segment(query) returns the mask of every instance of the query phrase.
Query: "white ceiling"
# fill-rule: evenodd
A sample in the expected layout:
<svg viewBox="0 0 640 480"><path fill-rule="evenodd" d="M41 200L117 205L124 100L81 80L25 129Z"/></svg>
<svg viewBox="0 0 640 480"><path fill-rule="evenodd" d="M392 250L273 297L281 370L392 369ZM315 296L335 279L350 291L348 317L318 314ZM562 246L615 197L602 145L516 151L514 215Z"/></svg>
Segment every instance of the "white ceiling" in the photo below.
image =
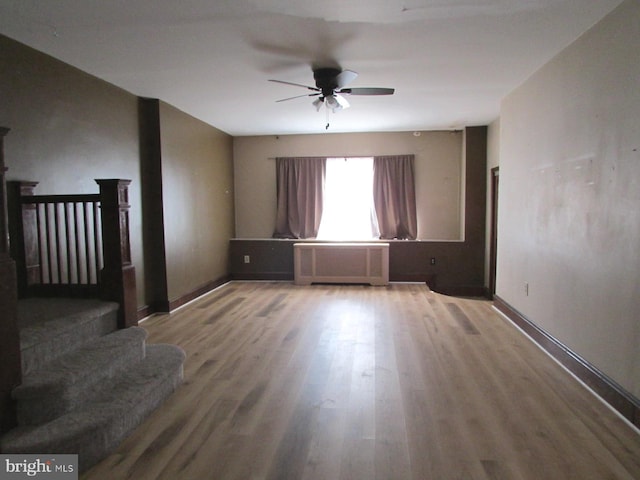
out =
<svg viewBox="0 0 640 480"><path fill-rule="evenodd" d="M351 108L329 115L330 132L433 130L487 124L498 117L500 99L619 4L619 0L271 0L0 0L0 32L140 96L160 99L234 136L325 132L326 112L316 112L307 97L276 104L278 99L306 93L305 89L266 81L276 79L314 86L312 67L337 65L360 73L351 87L395 87L395 96L349 97Z"/></svg>

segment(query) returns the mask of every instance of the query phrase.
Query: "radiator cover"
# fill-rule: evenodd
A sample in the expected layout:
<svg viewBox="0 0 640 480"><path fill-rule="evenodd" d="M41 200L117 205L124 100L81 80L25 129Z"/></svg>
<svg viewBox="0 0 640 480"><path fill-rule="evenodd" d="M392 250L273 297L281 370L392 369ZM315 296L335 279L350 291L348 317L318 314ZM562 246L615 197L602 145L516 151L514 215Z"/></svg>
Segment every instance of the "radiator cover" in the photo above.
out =
<svg viewBox="0 0 640 480"><path fill-rule="evenodd" d="M294 244L294 274L295 284L302 285L308 285L314 283L362 283L374 285L387 285L389 274L389 244L380 242L370 243L316 243L307 242Z"/></svg>

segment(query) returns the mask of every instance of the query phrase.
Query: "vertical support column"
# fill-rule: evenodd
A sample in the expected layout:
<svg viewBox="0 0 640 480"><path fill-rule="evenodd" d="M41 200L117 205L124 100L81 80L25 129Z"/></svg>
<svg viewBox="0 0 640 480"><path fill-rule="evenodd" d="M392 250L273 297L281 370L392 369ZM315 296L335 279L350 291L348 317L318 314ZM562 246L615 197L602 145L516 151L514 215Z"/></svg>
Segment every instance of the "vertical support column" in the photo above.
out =
<svg viewBox="0 0 640 480"><path fill-rule="evenodd" d="M16 425L15 406L11 397L11 390L21 382L21 365L19 335L17 321L17 283L15 262L11 259L9 238L6 181L5 174L7 169L4 163L4 137L10 132L8 128L0 127L0 310L1 314L0 319L0 433L6 432Z"/></svg>
<svg viewBox="0 0 640 480"><path fill-rule="evenodd" d="M36 204L23 203L22 198L32 196L39 182L23 181L8 182L10 234L13 239L11 243L11 254L16 263L18 286L18 295L20 299L29 295L29 286L41 283L41 270L38 237L38 226Z"/></svg>
<svg viewBox="0 0 640 480"><path fill-rule="evenodd" d="M162 160L160 113L160 103L158 99L140 98L138 111L140 142L142 218L143 224L142 238L143 246L145 283L144 288L145 297L151 310L155 312L170 312L170 303L168 295L166 251L165 241Z"/></svg>
<svg viewBox="0 0 640 480"><path fill-rule="evenodd" d="M486 168L487 154L487 126L477 126L475 127L465 127L464 134L465 170L464 205L464 236L467 258L460 260L465 262L465 267L469 274L467 286L479 295L483 294L478 287L485 291L485 277L486 213L486 196L487 192L486 181L487 172Z"/></svg>
<svg viewBox="0 0 640 480"><path fill-rule="evenodd" d="M128 186L131 182L130 180L117 179L97 179L100 188L103 244L104 256L104 267L101 273L101 290L103 299L118 302L120 306L118 324L120 329L137 325L137 307L135 273L135 269L131 262L129 219Z"/></svg>

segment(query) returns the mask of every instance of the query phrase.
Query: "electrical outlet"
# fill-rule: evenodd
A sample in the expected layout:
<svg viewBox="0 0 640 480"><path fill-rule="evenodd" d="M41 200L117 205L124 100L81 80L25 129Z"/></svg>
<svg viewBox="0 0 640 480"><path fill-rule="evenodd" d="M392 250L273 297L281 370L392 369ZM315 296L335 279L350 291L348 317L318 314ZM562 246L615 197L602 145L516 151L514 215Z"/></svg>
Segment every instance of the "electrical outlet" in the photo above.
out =
<svg viewBox="0 0 640 480"><path fill-rule="evenodd" d="M436 265L436 259L435 257L431 257L430 260L430 264L432 265Z"/></svg>
<svg viewBox="0 0 640 480"><path fill-rule="evenodd" d="M528 282L525 282L524 285L524 290L525 296L528 296L529 294L529 286Z"/></svg>
<svg viewBox="0 0 640 480"><path fill-rule="evenodd" d="M244 255L244 262L245 264L249 264L250 262L250 256L248 255Z"/></svg>

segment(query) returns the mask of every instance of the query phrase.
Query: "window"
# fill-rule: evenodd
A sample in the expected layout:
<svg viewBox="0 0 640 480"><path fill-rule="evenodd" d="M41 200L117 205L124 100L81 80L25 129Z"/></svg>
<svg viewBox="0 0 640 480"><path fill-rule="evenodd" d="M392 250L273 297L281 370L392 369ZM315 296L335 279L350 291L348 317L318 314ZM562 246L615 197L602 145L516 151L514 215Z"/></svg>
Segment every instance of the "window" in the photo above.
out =
<svg viewBox="0 0 640 480"><path fill-rule="evenodd" d="M373 157L363 157L361 158L327 158L324 191L324 204L317 238L325 240L369 240L378 238L379 234L373 201Z"/></svg>
<svg viewBox="0 0 640 480"><path fill-rule="evenodd" d="M413 155L393 155L359 158L293 157L276 157L277 197L276 224L273 237L278 238L312 238L332 240L415 239L417 231Z"/></svg>

